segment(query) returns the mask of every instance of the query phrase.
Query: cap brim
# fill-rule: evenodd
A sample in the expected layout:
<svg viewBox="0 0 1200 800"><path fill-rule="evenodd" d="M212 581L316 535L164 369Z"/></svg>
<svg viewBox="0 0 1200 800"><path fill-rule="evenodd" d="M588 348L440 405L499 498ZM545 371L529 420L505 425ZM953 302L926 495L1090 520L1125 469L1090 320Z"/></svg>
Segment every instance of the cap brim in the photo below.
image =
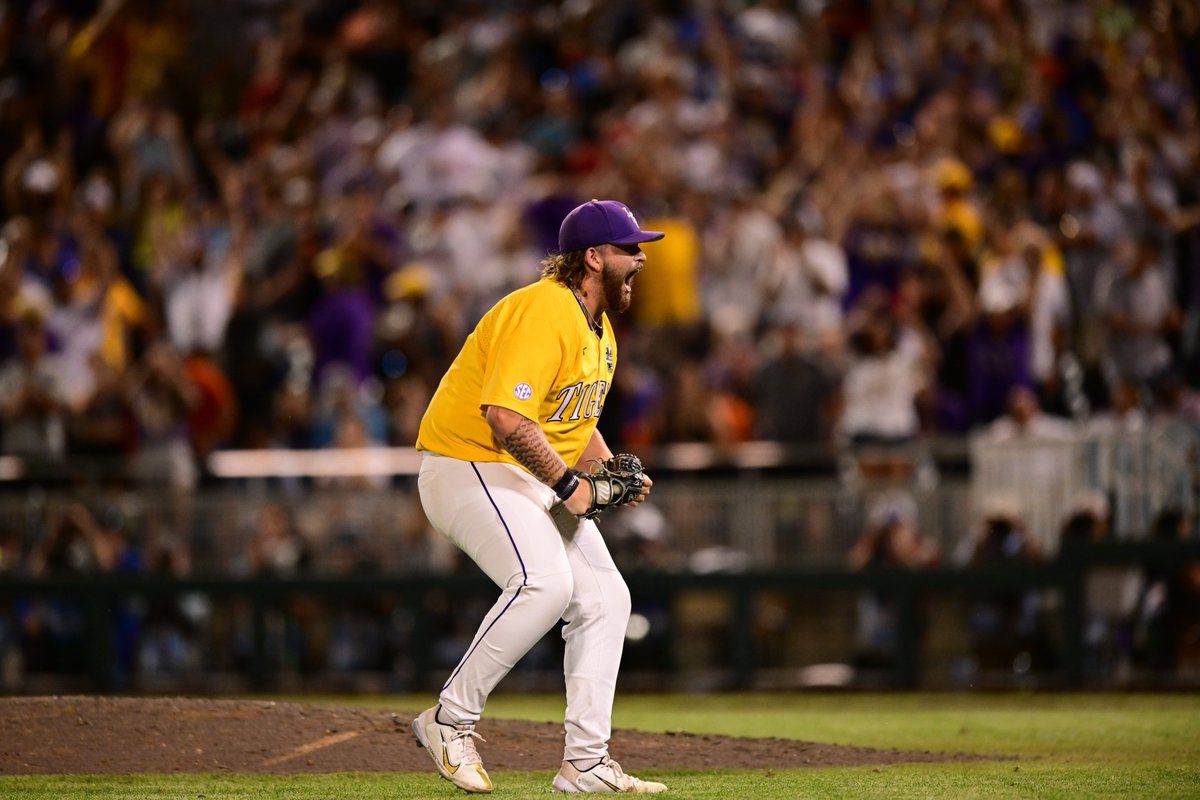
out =
<svg viewBox="0 0 1200 800"><path fill-rule="evenodd" d="M665 233L663 232L644 230L640 230L625 236L612 240L608 243L625 245L632 244L637 244L664 239Z"/></svg>

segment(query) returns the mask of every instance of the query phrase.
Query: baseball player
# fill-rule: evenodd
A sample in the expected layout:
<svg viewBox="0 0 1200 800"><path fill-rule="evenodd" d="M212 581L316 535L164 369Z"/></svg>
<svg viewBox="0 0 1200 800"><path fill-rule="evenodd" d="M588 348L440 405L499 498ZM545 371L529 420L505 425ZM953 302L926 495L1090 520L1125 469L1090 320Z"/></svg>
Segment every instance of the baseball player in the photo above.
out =
<svg viewBox="0 0 1200 800"><path fill-rule="evenodd" d="M560 224L559 252L544 259L541 280L504 297L483 317L440 382L421 423L416 447L423 453L419 477L419 498L432 525L473 559L502 591L441 691L438 704L419 715L411 726L443 777L468 792L491 793L492 785L475 745L475 728L491 692L533 645L561 619L565 620L565 753L552 789L572 793L665 791L666 786L627 775L608 753L615 685L630 608L630 595L593 518L607 507L642 502L652 485L635 456L613 456L596 427L616 366L617 348L606 312L626 310L631 301L633 280L646 261L639 244L663 238L662 232L641 230L631 211L621 202L593 200L572 210Z"/></svg>

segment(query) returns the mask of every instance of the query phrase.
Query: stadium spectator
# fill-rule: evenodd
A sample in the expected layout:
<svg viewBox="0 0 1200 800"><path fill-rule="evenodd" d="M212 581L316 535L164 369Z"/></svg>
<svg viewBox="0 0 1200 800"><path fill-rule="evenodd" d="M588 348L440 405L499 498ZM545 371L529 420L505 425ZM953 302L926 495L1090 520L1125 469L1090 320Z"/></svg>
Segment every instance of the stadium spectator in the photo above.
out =
<svg viewBox="0 0 1200 800"><path fill-rule="evenodd" d="M232 574L242 576L283 577L300 575L314 571L316 552L308 537L299 528L296 512L281 500L271 499L260 506L242 547L231 556L226 568ZM312 597L299 595L286 598L268 608L269 640L269 656L274 667L284 663L309 667L324 659L327 653L328 630L317 621L321 615L320 602ZM232 601L221 606L214 624L226 632L228 651L226 655L236 665L246 666L254 654L254 624L251 605L245 597L235 596Z"/></svg>
<svg viewBox="0 0 1200 800"><path fill-rule="evenodd" d="M1173 359L1171 344L1180 324L1180 312L1174 301L1164 265L1162 243L1154 233L1145 233L1135 240L1124 239L1118 242L1111 262L1104 267L1097 280L1096 303L1105 339L1103 362L1110 384L1125 380L1148 388L1169 370Z"/></svg>
<svg viewBox="0 0 1200 800"><path fill-rule="evenodd" d="M908 305L909 319L933 352L935 372L924 420L925 427L933 433L951 435L966 432L971 424L968 403L968 395L972 369L968 344L977 314L975 295L961 266L943 246L930 245L931 252L926 254L907 276L901 296Z"/></svg>
<svg viewBox="0 0 1200 800"><path fill-rule="evenodd" d="M1075 336L1081 357L1086 364L1095 364L1100 356L1100 331L1095 327L1098 318L1096 282L1116 243L1126 230L1126 224L1106 187L1106 178L1099 167L1087 160L1077 159L1068 164L1065 174L1067 193L1061 217L1053 222L1064 252L1067 279L1071 292L1073 316L1077 326Z"/></svg>
<svg viewBox="0 0 1200 800"><path fill-rule="evenodd" d="M890 313L881 296L871 292L851 314L860 318L851 335L850 354L842 382L839 424L839 436L858 461L859 471L893 480L907 475L913 464L914 447L921 431L917 408L918 396L929 387L932 360L925 341L911 326L903 326Z"/></svg>
<svg viewBox="0 0 1200 800"><path fill-rule="evenodd" d="M153 345L135 368L129 383L132 416L136 429L137 443L132 472L143 486L169 489L176 493L186 493L193 489L198 477L193 451L190 445L188 424L189 416L199 400L196 388L185 372L183 362L164 340Z"/></svg>
<svg viewBox="0 0 1200 800"><path fill-rule="evenodd" d="M1132 566L1096 565L1088 571L1085 579L1084 600L1086 619L1083 639L1085 651L1084 669L1090 679L1100 682L1121 684L1128 680L1132 663L1134 617L1142 582L1140 570ZM1109 504L1102 494L1082 498L1068 514L1060 527L1060 548L1082 548L1112 539Z"/></svg>
<svg viewBox="0 0 1200 800"><path fill-rule="evenodd" d="M1015 291L1017 311L1028 327L1029 347L1028 361L1030 378L1043 402L1053 402L1063 394L1060 364L1070 330L1071 312L1061 253L1041 228L1027 219L1011 225L1000 223L994 237L994 249L985 256L981 266L983 274L980 295L986 297L999 286Z"/></svg>
<svg viewBox="0 0 1200 800"><path fill-rule="evenodd" d="M56 461L64 455L66 442L65 429L66 402L62 393L60 372L47 356L48 336L45 321L38 310L30 309L20 315L15 325L16 355L0 368L0 422L2 429L3 450L6 454L23 456L38 461Z"/></svg>
<svg viewBox="0 0 1200 800"><path fill-rule="evenodd" d="M985 673L1000 671L1002 680L1024 677L1031 670L1041 670L1054 665L1056 656L1048 634L1044 600L1039 589L1014 588L994 591L974 598L968 606L967 628L970 638L974 668ZM1027 535L1019 515L1013 509L995 504L985 514L980 533L974 540L966 563L972 566L1039 563L1045 560L1041 550Z"/></svg>
<svg viewBox="0 0 1200 800"><path fill-rule="evenodd" d="M28 554L24 571L31 576L84 576L142 573L145 568L143 553L133 544L120 514L105 513L98 516L79 501L48 510L44 537ZM76 598L65 597L35 598L18 601L15 614L24 660L23 668L28 672L46 671L73 674L85 667L86 631L92 619L86 604ZM141 631L142 615L136 603L130 599L116 604L111 613L114 639L114 671L118 680L126 680L135 666L135 653Z"/></svg>
<svg viewBox="0 0 1200 800"><path fill-rule="evenodd" d="M978 301L980 315L968 341L969 360L971 367L969 386L969 401L972 423L977 426L990 424L1004 413L1006 400L1015 388L1032 386L1032 352L1027 308L1021 307L1019 290L998 276L991 276L980 285Z"/></svg>
<svg viewBox="0 0 1200 800"><path fill-rule="evenodd" d="M1109 408L1094 414L1086 421L1087 432L1100 438L1114 438L1127 433L1137 433L1146 429L1149 419L1145 412L1139 387L1131 381L1124 380L1117 383L1112 390Z"/></svg>
<svg viewBox="0 0 1200 800"><path fill-rule="evenodd" d="M1200 564L1187 563L1155 568L1147 571L1138 605L1135 645L1138 659L1148 667L1159 681L1168 676L1182 663L1196 663L1198 652L1197 643L1200 630ZM1168 506L1155 519L1153 536L1156 542L1195 540L1194 516Z"/></svg>
<svg viewBox="0 0 1200 800"><path fill-rule="evenodd" d="M56 266L50 286L53 305L46 323L49 340L55 343L54 363L59 373L59 389L62 401L69 407L78 406L84 403L92 390L90 358L100 350L103 336L103 310L94 285L84 281L83 274L94 270L83 265L94 258L93 254L73 253L68 260Z"/></svg>
<svg viewBox="0 0 1200 800"><path fill-rule="evenodd" d="M303 534L298 530L294 512L281 502L273 501L265 504L260 508L245 549L235 554L231 568L236 574L286 576L305 572L312 567L313 551Z"/></svg>
<svg viewBox="0 0 1200 800"><path fill-rule="evenodd" d="M916 504L910 493L891 489L877 497L867 511L864 528L848 552L848 565L853 569L882 569L891 568L919 570L934 567L940 562L940 554L935 544L917 529ZM899 610L895 598L884 592L865 592L856 601L855 666L861 669L886 669L894 666L899 639ZM919 636L927 624L923 608L918 615Z"/></svg>
<svg viewBox="0 0 1200 800"><path fill-rule="evenodd" d="M808 209L783 215L782 226L783 236L763 278L764 302L763 318L776 324L787 322L799 324L825 349L836 352L841 349L845 326L843 316L842 297L846 290L848 277L845 252L839 244L823 237L821 231L823 223L815 211Z"/></svg>
<svg viewBox="0 0 1200 800"><path fill-rule="evenodd" d="M66 432L69 452L85 458L103 460L109 469L119 473L123 459L134 447L135 437L129 396L126 385L128 369L118 370L105 361L99 353L93 353L88 367L91 374L92 390L81 406L72 409L67 418Z"/></svg>
<svg viewBox="0 0 1200 800"><path fill-rule="evenodd" d="M983 434L991 441L1002 442L1016 439L1035 440L1064 440L1070 431L1070 424L1067 420L1048 414L1041 409L1036 395L1028 386L1017 386L1007 393L1005 414L988 425Z"/></svg>
<svg viewBox="0 0 1200 800"><path fill-rule="evenodd" d="M725 214L716 219L716 228L711 245L717 249L708 265L709 271L707 280L702 279L705 293L705 307L717 326L739 330L753 330L769 295L769 277L774 271L772 265L782 241L782 230L777 220L763 205L760 199L746 188L734 194Z"/></svg>
<svg viewBox="0 0 1200 800"><path fill-rule="evenodd" d="M146 597L136 651L136 666L139 677L152 681L195 675L202 664L202 646L205 636L210 632L208 626L212 610L208 596L198 593L187 593L175 596L156 594ZM187 543L182 537L160 532L145 550L146 574L170 578L184 578L190 574L192 557Z"/></svg>
<svg viewBox="0 0 1200 800"><path fill-rule="evenodd" d="M758 438L813 447L831 446L836 425L838 376L832 364L818 352L813 333L806 336L795 321L776 326L776 342L764 341L764 358L754 378L753 406L756 410L755 433Z"/></svg>

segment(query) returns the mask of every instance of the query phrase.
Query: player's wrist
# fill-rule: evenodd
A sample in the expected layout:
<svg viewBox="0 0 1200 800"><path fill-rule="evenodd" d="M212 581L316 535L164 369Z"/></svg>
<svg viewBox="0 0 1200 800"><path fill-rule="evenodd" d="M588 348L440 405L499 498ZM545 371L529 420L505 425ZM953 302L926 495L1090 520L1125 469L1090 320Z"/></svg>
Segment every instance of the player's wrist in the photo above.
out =
<svg viewBox="0 0 1200 800"><path fill-rule="evenodd" d="M552 488L559 500L565 503L574 494L578 487L580 482L579 473L572 469L568 468Z"/></svg>
<svg viewBox="0 0 1200 800"><path fill-rule="evenodd" d="M590 509L594 490L590 478L585 474L577 473L579 479L572 494L562 502L569 512L581 517Z"/></svg>

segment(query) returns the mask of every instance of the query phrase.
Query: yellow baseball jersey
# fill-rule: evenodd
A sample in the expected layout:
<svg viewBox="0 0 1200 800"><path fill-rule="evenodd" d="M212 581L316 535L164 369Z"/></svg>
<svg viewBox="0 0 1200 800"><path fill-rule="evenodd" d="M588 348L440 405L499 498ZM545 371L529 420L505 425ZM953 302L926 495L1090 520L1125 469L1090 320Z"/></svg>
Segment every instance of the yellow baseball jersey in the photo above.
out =
<svg viewBox="0 0 1200 800"><path fill-rule="evenodd" d="M617 350L609 320L602 314L602 334L598 336L592 328L579 301L567 286L544 278L503 298L482 318L443 377L423 417L416 444L418 449L464 460L519 464L494 438L485 417L485 406L501 406L538 422L552 447L569 466L577 463L595 430L615 369Z"/></svg>

